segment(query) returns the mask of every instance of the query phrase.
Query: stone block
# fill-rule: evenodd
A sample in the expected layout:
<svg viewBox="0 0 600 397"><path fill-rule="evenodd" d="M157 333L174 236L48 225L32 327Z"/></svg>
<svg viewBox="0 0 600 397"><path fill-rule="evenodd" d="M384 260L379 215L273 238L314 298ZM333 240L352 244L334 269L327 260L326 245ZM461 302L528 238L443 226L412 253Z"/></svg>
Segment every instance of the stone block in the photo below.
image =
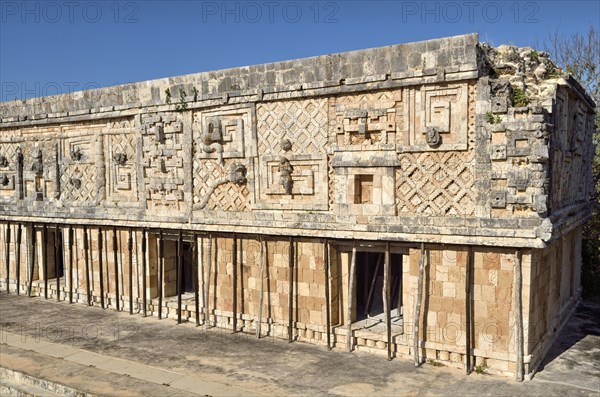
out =
<svg viewBox="0 0 600 397"><path fill-rule="evenodd" d="M507 201L506 198L506 191L502 190L493 190L491 193L491 200L492 208L506 208Z"/></svg>
<svg viewBox="0 0 600 397"><path fill-rule="evenodd" d="M507 158L507 152L506 145L491 145L490 150L492 151L491 152L490 156L492 160L506 160Z"/></svg>

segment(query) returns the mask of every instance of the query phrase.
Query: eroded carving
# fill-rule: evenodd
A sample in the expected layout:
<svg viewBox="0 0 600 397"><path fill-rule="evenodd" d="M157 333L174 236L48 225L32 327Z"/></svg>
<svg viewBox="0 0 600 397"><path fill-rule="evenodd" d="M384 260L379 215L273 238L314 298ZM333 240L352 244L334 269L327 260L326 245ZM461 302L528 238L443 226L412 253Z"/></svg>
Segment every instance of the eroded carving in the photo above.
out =
<svg viewBox="0 0 600 397"><path fill-rule="evenodd" d="M402 90L380 92L344 95L331 100L333 106L330 106L330 126L332 130L332 137L338 145L378 145L383 148L388 144L395 144L397 129L399 122L398 116L402 101Z"/></svg>
<svg viewBox="0 0 600 397"><path fill-rule="evenodd" d="M253 105L234 105L216 109L193 112L192 118L193 160L192 164L193 178L193 208L215 209L237 211L248 211L251 198L247 185L223 184L213 190L213 185L227 173L236 159L242 159L248 156L257 156L256 141L253 137L254 116ZM206 204L199 205L205 198L208 192L212 192ZM275 143L276 148L279 144L280 138Z"/></svg>
<svg viewBox="0 0 600 397"><path fill-rule="evenodd" d="M196 210L204 209L209 201L210 197L218 186L228 183L234 183L240 185L244 185L247 181L246 175L247 171L245 166L237 162L230 165L229 174L216 180L208 186L208 190L201 201L192 208Z"/></svg>
<svg viewBox="0 0 600 397"><path fill-rule="evenodd" d="M24 180L23 176L24 164L24 158L21 147L17 147L16 151L17 169L17 185L18 199L23 201L24 195Z"/></svg>
<svg viewBox="0 0 600 397"><path fill-rule="evenodd" d="M155 138L158 143L163 144L165 143L166 135L165 137L164 128L162 124L163 123L157 123L154 129Z"/></svg>
<svg viewBox="0 0 600 397"><path fill-rule="evenodd" d="M293 167L288 159L283 156L280 160L279 167L280 179L280 183L284 188L286 195L292 195L293 181L292 177Z"/></svg>
<svg viewBox="0 0 600 397"><path fill-rule="evenodd" d="M35 154L33 163L31 169L35 174L37 176L42 176L44 167L43 166L43 155L41 149L38 148L36 154Z"/></svg>
<svg viewBox="0 0 600 397"><path fill-rule="evenodd" d="M70 185L71 185L77 189L80 189L82 184L81 179L77 178L70 178L69 181Z"/></svg>
<svg viewBox="0 0 600 397"><path fill-rule="evenodd" d="M434 147L438 146L441 142L441 137L436 127L427 127L426 132L426 141L427 143L430 147Z"/></svg>
<svg viewBox="0 0 600 397"><path fill-rule="evenodd" d="M72 161L80 161L82 157L82 152L80 148L76 147L72 147L70 150L70 157Z"/></svg>
<svg viewBox="0 0 600 397"><path fill-rule="evenodd" d="M35 185L36 201L42 201L44 196L43 191L44 186L43 185L43 173L44 169L43 162L43 157L42 152L40 148L38 148L34 158L34 161L31 168L35 175Z"/></svg>
<svg viewBox="0 0 600 397"><path fill-rule="evenodd" d="M223 166L223 136L222 132L221 121L217 118L210 118L207 125L205 130L201 133L200 137L201 143L201 148L203 152L208 153L212 153L216 152L218 156L219 161Z"/></svg>
<svg viewBox="0 0 600 397"><path fill-rule="evenodd" d="M164 158L161 158L159 162L159 168L160 172L164 174L168 173L166 166L166 164Z"/></svg>
<svg viewBox="0 0 600 397"><path fill-rule="evenodd" d="M117 153L113 155L113 159L116 164L122 166L126 164L127 160L127 154L125 153Z"/></svg>
<svg viewBox="0 0 600 397"><path fill-rule="evenodd" d="M395 109L370 109L366 110L362 109L349 109L344 112L343 117L342 128L337 131L345 135L345 144L365 144L388 143L388 133L395 133L396 129L395 124Z"/></svg>
<svg viewBox="0 0 600 397"><path fill-rule="evenodd" d="M285 138L281 140L280 145L281 149L285 152L287 152L291 150L292 148L292 144L290 140L286 138Z"/></svg>
<svg viewBox="0 0 600 397"><path fill-rule="evenodd" d="M8 159L4 156L0 156L0 167L8 167L9 164Z"/></svg>

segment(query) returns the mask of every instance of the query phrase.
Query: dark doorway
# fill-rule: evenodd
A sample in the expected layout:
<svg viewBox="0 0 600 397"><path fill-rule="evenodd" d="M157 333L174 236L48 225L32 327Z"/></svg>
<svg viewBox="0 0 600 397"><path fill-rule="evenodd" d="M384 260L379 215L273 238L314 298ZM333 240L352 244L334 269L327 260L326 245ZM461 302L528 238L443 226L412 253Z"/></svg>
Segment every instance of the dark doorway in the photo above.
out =
<svg viewBox="0 0 600 397"><path fill-rule="evenodd" d="M182 278L181 283L182 289L181 293L190 292L195 292L195 287L196 281L194 275L192 246L190 242L183 242L183 249Z"/></svg>
<svg viewBox="0 0 600 397"><path fill-rule="evenodd" d="M48 279L56 278L56 277L60 278L64 276L63 245L62 235L61 231L52 230L48 229L47 232L47 237L46 246L48 258L46 259L47 265L47 275ZM55 241L58 243L55 251ZM58 270L58 276L56 273Z"/></svg>
<svg viewBox="0 0 600 397"><path fill-rule="evenodd" d="M356 277L357 281L356 290L356 299L357 309L355 322L368 318L374 317L383 314L383 294L384 258L385 254L382 252L356 252ZM397 309L401 302L399 302L399 297L401 293L402 271L402 254L390 254L390 260L391 264L390 269L390 311Z"/></svg>

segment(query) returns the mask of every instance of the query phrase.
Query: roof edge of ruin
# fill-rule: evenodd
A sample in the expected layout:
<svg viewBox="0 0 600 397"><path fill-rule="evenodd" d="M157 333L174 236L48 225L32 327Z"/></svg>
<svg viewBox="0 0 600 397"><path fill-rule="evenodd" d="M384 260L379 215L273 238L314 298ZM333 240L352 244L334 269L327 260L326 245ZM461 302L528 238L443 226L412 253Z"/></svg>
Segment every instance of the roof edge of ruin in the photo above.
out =
<svg viewBox="0 0 600 397"><path fill-rule="evenodd" d="M407 43L403 43L296 59L216 70L143 81L55 95L0 102L0 117L82 110L88 108L125 105L150 106L164 103L164 90L171 87L174 103L178 100L179 87L186 91L186 96L192 94L192 88L197 88L200 96L219 94L240 90L245 91L277 86L317 85L324 83L333 83L342 84L346 80L355 80L368 78L374 76L391 76L425 69L458 67L462 65L472 65L474 71L477 67L477 57L475 49L478 42L478 33L465 34ZM56 103L54 107L48 103ZM90 97L98 100L91 101Z"/></svg>

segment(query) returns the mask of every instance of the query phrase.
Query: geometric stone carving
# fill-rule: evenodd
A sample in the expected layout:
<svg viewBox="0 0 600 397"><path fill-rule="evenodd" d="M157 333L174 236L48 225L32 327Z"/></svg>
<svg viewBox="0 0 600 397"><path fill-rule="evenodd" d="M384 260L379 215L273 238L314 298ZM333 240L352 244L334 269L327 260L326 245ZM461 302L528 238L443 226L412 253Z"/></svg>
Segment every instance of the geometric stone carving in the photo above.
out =
<svg viewBox="0 0 600 397"><path fill-rule="evenodd" d="M95 156L92 148L93 134L90 130L84 133L80 132L71 136L59 140L59 154L61 197L62 200L67 201L72 205L92 205L96 200L97 194L97 171L95 162ZM98 129L104 128L105 125L95 127Z"/></svg>
<svg viewBox="0 0 600 397"><path fill-rule="evenodd" d="M420 89L411 87L403 90L402 117L402 136L399 140L402 144L402 150L407 151L456 150L467 150L468 91L469 87L467 83L439 85L423 85Z"/></svg>
<svg viewBox="0 0 600 397"><path fill-rule="evenodd" d="M257 156L256 143L256 134L254 130L254 104L237 105L221 107L217 110L206 110L193 112L192 119L193 157L192 161L193 181L193 209L200 209L200 203L205 197L209 197L202 208L223 211L248 211L251 197L247 184L238 184L232 183L216 184L219 180L229 173L234 165L234 159Z"/></svg>
<svg viewBox="0 0 600 397"><path fill-rule="evenodd" d="M96 192L96 168L94 163L85 163L81 164L63 166L63 172L61 175L61 185L65 187L61 192L61 196L65 201L81 203L87 203L91 204L95 202Z"/></svg>
<svg viewBox="0 0 600 397"><path fill-rule="evenodd" d="M149 209L171 209L177 211L184 210L184 173L183 166L184 150L182 142L183 132L183 126L180 114L168 113L159 113L155 114L142 114L142 150L143 154L142 167L145 182L146 202ZM125 187L127 182L124 178L122 182ZM131 186L135 185L132 181Z"/></svg>
<svg viewBox="0 0 600 397"><path fill-rule="evenodd" d="M206 209L234 212L238 212L249 211L250 190L248 188L247 184L241 184L229 183L218 186L210 197L209 201L205 208Z"/></svg>
<svg viewBox="0 0 600 397"><path fill-rule="evenodd" d="M215 180L209 185L208 190L205 194L201 201L193 206L193 210L200 210L205 208L208 203L211 196L217 188L221 185L228 183L234 183L238 185L242 185L246 183L246 167L239 163L232 163L229 170L228 174L220 178Z"/></svg>
<svg viewBox="0 0 600 397"><path fill-rule="evenodd" d="M122 205L137 206L138 198L138 194L136 172L136 164L137 146L139 130L126 123L127 119L120 123L116 123L116 127L108 132L103 134L104 150L104 158L108 160L105 162L106 172L106 197L109 202L118 202Z"/></svg>
<svg viewBox="0 0 600 397"><path fill-rule="evenodd" d="M467 152L447 152L405 153L400 155L400 165L396 172L396 194L397 208L399 213L425 214L433 216L455 215L468 216L474 214L476 195L473 190L475 179L472 168L472 151Z"/></svg>
<svg viewBox="0 0 600 397"><path fill-rule="evenodd" d="M266 164L266 188L265 193L268 195L297 195L310 196L315 194L315 176L320 176L318 175L325 170L320 170L320 164L308 159L303 160L297 157L291 161L284 157L270 157L263 158Z"/></svg>
<svg viewBox="0 0 600 397"><path fill-rule="evenodd" d="M200 159L194 159L194 167L195 171L194 180L194 202L193 209L198 210L203 209L208 210L231 211L249 211L249 204L250 192L245 182L241 183L218 183L223 181L228 182L237 180L241 181L241 177L245 177L244 173L239 174L242 169L231 160L224 161L229 165L223 166L218 162L211 161L207 162L203 162L204 167L199 167ZM206 199L206 203L202 202Z"/></svg>
<svg viewBox="0 0 600 397"><path fill-rule="evenodd" d="M327 143L327 100L323 98L258 103L256 110L259 154L259 170L255 187L258 198L255 208L266 208L316 210L327 208L327 169L325 148Z"/></svg>
<svg viewBox="0 0 600 397"><path fill-rule="evenodd" d="M327 142L327 100L320 98L315 99L293 100L273 102L267 102L258 104L256 109L259 153L266 155L278 155L280 148L280 141L285 138L294 143L294 153L301 154L313 154L322 153L325 157L325 146Z"/></svg>
<svg viewBox="0 0 600 397"><path fill-rule="evenodd" d="M392 137L395 137L396 129L395 119L396 113L394 108L389 109L371 109L367 110L357 109L348 109L344 111L341 126L338 130L338 134L343 134L343 140L344 144L372 144L379 143L388 144L388 135L393 133Z"/></svg>
<svg viewBox="0 0 600 397"><path fill-rule="evenodd" d="M192 127L195 145L194 155L202 159L218 159L222 166L224 164L223 159L236 158L243 158L245 154L245 135L251 127L251 109L247 107L239 109L228 109L216 111L208 111L196 112L193 116L193 123Z"/></svg>
<svg viewBox="0 0 600 397"><path fill-rule="evenodd" d="M118 165L115 168L115 189L120 191L127 190L131 190L132 186L131 182L132 176L131 170L127 167L122 166Z"/></svg>
<svg viewBox="0 0 600 397"><path fill-rule="evenodd" d="M368 145L377 144L381 148L385 148L381 145L391 145L391 149L395 147L398 118L398 107L402 100L402 90L380 92L349 94L333 98L329 114L330 120L331 136L337 145Z"/></svg>

